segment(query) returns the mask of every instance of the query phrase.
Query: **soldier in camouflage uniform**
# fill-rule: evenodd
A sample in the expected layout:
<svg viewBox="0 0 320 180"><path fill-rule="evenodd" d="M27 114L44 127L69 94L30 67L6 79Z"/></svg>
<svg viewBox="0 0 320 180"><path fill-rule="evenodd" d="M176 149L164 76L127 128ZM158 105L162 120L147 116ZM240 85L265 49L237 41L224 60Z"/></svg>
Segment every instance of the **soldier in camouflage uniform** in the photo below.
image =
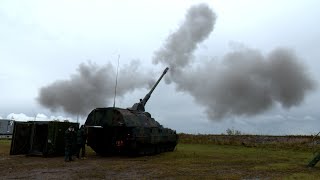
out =
<svg viewBox="0 0 320 180"><path fill-rule="evenodd" d="M74 160L72 158L73 152L74 138L75 136L74 127L70 126L65 132L65 160L66 162Z"/></svg>
<svg viewBox="0 0 320 180"><path fill-rule="evenodd" d="M84 125L83 124L77 132L77 141L76 139L77 143L77 158L80 158L80 150L81 152L81 158L84 159L85 157L85 149L86 139L87 137Z"/></svg>
<svg viewBox="0 0 320 180"><path fill-rule="evenodd" d="M308 167L314 167L320 160L320 154L318 151L317 153L311 161L309 162Z"/></svg>

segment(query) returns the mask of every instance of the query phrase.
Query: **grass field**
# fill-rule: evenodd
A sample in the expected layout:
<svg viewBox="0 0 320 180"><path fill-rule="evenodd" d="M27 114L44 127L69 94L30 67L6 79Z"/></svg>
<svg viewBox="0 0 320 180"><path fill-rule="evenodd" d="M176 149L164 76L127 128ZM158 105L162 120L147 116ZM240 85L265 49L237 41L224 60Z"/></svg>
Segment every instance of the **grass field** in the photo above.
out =
<svg viewBox="0 0 320 180"><path fill-rule="evenodd" d="M266 147L246 147L238 145L191 144L183 143L179 144L174 152L160 154L153 156L148 156L132 158L124 157L102 157L96 156L92 150L88 148L88 158L84 160L77 160L73 162L65 163L62 157L49 158L18 156L9 156L10 145L10 141L6 140L0 140L0 168L1 176L5 179L59 179L63 178L70 179L154 179L162 178L167 179L320 179L320 163L314 168L307 168L306 165L312 157L312 153L308 150L295 149Z"/></svg>

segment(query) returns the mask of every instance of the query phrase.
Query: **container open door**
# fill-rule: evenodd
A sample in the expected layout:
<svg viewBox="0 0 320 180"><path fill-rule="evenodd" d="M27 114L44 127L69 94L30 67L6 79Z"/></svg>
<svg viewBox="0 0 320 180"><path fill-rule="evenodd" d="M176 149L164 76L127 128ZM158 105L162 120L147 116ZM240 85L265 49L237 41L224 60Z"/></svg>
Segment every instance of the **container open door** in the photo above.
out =
<svg viewBox="0 0 320 180"><path fill-rule="evenodd" d="M32 123L28 122L16 122L18 121L14 122L14 128L13 132L11 145L10 154L11 155L27 154L29 152L30 146L30 137L32 132L32 128L30 128L32 125Z"/></svg>

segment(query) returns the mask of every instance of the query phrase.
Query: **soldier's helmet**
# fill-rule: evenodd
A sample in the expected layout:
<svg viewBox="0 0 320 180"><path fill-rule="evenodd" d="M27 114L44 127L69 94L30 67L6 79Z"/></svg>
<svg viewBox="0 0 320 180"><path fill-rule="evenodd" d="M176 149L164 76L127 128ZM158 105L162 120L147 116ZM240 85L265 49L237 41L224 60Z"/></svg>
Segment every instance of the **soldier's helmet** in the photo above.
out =
<svg viewBox="0 0 320 180"><path fill-rule="evenodd" d="M73 126L69 126L68 130L69 129L71 131L75 130L74 129L74 127Z"/></svg>

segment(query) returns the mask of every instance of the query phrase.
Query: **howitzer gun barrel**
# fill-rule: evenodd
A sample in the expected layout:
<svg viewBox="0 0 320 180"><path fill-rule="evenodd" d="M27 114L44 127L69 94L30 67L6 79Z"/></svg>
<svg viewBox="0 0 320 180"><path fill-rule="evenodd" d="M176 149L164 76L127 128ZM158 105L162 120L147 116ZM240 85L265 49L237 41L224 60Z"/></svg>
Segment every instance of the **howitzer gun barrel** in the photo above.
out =
<svg viewBox="0 0 320 180"><path fill-rule="evenodd" d="M148 101L152 93L156 87L163 77L165 75L169 69L168 66L163 72L159 79L157 81L149 92L144 98L141 103L145 106L146 102Z"/></svg>
<svg viewBox="0 0 320 180"><path fill-rule="evenodd" d="M145 97L141 100L140 101L139 103L135 103L132 107L131 110L137 110L144 111L144 107L147 102L151 96L151 95L156 87L163 77L167 72L169 69L167 66L166 69L165 69L160 77L154 85L149 92L150 93L147 93Z"/></svg>

